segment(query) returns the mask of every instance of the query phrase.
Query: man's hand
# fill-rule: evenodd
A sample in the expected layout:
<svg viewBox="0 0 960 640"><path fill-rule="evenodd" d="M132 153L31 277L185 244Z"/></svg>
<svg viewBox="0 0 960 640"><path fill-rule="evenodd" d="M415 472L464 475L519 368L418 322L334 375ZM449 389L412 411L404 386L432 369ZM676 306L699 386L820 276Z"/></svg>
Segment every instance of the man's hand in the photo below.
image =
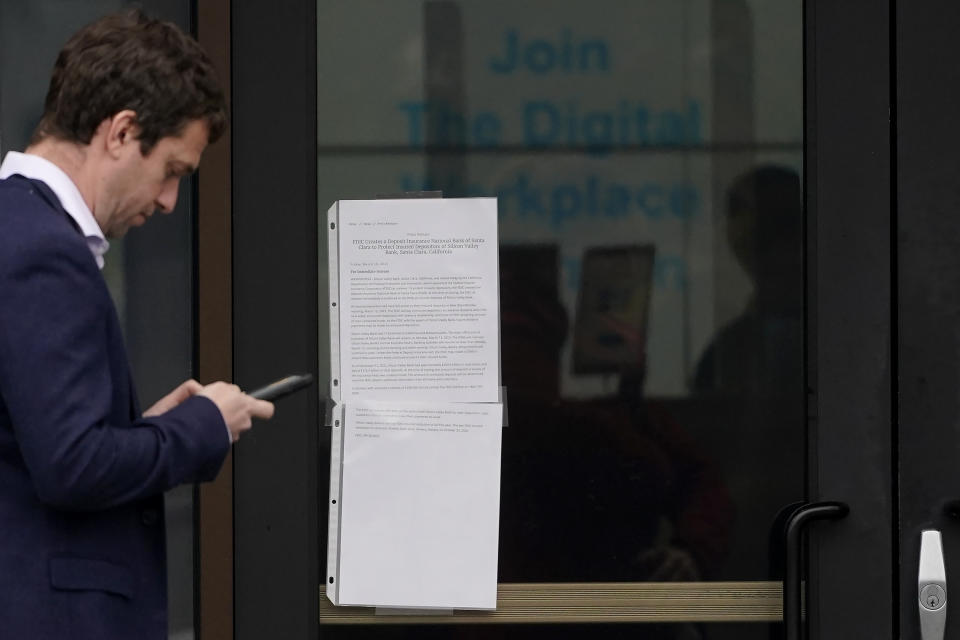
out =
<svg viewBox="0 0 960 640"><path fill-rule="evenodd" d="M256 399L242 392L238 386L224 382L216 382L203 387L198 394L208 398L215 403L221 413L230 433L232 441L237 442L241 433L251 428L253 417L264 419L270 419L274 412L274 405L268 401Z"/></svg>
<svg viewBox="0 0 960 640"><path fill-rule="evenodd" d="M191 379L182 383L175 389L158 401L143 413L143 417L150 417L162 414L174 408L192 396L198 394L203 390L203 386L195 380Z"/></svg>

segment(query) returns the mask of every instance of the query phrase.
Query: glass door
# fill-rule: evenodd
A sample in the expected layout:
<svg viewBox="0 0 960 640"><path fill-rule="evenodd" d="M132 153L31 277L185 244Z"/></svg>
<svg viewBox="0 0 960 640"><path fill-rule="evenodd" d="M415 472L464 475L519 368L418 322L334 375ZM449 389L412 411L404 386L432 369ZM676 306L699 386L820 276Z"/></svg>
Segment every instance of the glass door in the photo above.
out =
<svg viewBox="0 0 960 640"><path fill-rule="evenodd" d="M509 396L510 425L504 433L498 610L445 616L391 616L368 609L333 608L323 596L328 439L317 400L291 399L274 420L238 445L235 459L236 637L605 637L709 639L782 637L785 560L806 551L794 584L810 584L804 609L811 636L892 637L893 507L891 403L890 21L886 4L730 0L559 1L322 1L287 15L250 5L233 7L235 379L242 385L325 362L325 328L315 302L327 256L316 251L316 216L335 200L438 190L446 196L497 196L500 204L503 377ZM850 510L843 521L811 524L799 547L786 549L786 530L800 504L842 501ZM302 23L316 18L312 39Z"/></svg>
<svg viewBox="0 0 960 640"><path fill-rule="evenodd" d="M495 614L455 615L477 624L496 624L485 634L531 634L531 623L551 637L582 634L580 625L603 620L640 625L598 628L594 633L673 638L767 637L766 625L705 627L705 622L777 622L783 510L805 498L803 169L804 165L804 17L801 3L691 0L524 2L457 1L345 2L318 2L318 205L322 211L335 200L417 191L440 191L447 197L497 196L500 216L502 370L511 424L504 432L498 610ZM370 611L335 609L321 599L321 625L334 637L340 623L364 621L372 634L400 621Z"/></svg>

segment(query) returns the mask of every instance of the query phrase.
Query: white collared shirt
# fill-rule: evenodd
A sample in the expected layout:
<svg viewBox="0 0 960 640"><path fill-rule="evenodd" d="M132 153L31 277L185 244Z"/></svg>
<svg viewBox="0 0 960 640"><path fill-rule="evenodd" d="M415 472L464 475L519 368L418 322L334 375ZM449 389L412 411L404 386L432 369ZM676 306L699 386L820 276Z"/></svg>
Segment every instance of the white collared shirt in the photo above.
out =
<svg viewBox="0 0 960 640"><path fill-rule="evenodd" d="M87 244L100 269L104 268L104 255L110 246L100 227L76 186L66 173L53 163L39 156L12 151L9 151L0 165L0 179L5 179L16 174L45 183L54 193L65 210L76 223L85 237Z"/></svg>

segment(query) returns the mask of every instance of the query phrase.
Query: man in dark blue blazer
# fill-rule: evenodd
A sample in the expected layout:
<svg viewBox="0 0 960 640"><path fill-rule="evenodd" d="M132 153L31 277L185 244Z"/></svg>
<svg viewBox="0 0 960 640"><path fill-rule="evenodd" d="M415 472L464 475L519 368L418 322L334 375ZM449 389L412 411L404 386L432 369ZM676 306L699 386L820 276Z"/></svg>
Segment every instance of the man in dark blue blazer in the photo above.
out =
<svg viewBox="0 0 960 640"><path fill-rule="evenodd" d="M190 379L142 414L138 406L117 315L100 272L109 238L122 236L129 227L143 224L156 208L169 213L175 205L180 178L195 169L207 144L220 136L225 126L225 103L209 61L196 43L171 24L152 20L137 11L110 16L82 29L65 45L56 62L41 122L26 153L9 153L0 167L0 638L6 640L163 639L167 638L163 492L177 485L214 479L231 445L255 418L270 418L274 407L222 382L204 386Z"/></svg>

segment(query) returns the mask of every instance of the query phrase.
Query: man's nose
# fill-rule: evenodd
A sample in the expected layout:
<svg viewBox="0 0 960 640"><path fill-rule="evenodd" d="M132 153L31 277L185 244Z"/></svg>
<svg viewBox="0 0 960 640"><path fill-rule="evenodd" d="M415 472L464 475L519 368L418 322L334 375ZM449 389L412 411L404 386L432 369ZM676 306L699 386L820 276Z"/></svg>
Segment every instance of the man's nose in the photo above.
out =
<svg viewBox="0 0 960 640"><path fill-rule="evenodd" d="M175 207L177 201L178 195L179 179L174 179L166 182L163 187L156 200L157 208L164 213L171 213Z"/></svg>

